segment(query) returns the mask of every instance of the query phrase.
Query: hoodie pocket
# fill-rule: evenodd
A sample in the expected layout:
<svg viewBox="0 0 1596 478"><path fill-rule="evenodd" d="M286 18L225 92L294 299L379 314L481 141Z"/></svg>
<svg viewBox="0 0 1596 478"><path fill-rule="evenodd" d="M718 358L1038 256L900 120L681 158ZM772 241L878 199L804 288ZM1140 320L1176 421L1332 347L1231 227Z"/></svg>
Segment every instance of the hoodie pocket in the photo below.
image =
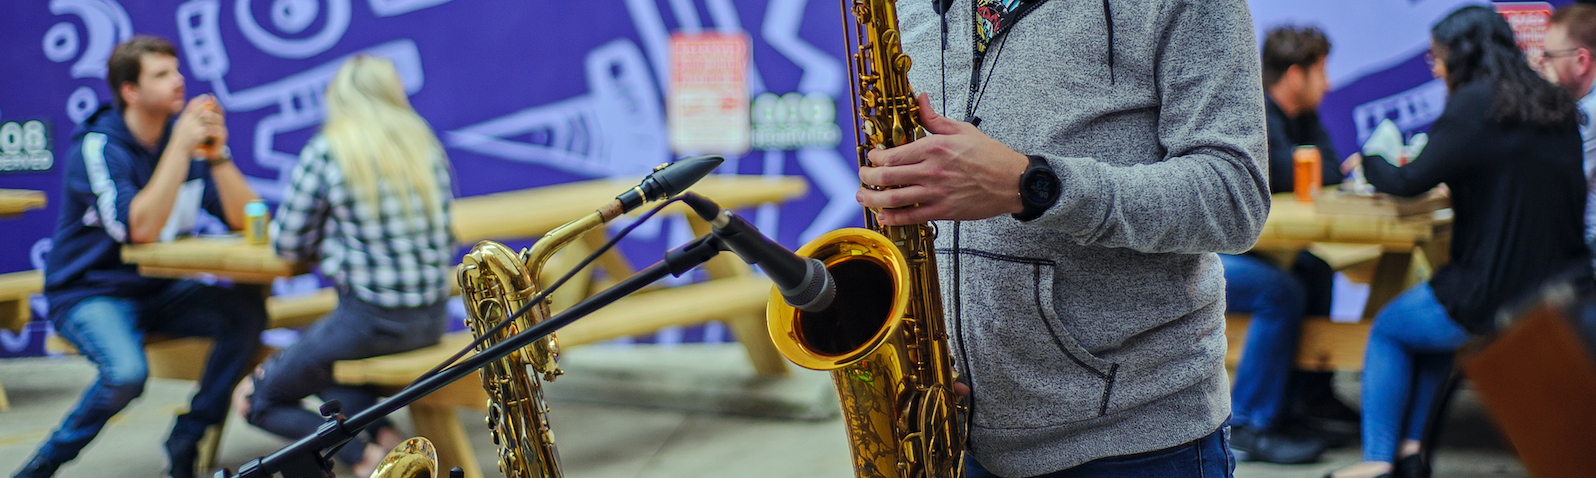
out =
<svg viewBox="0 0 1596 478"><path fill-rule="evenodd" d="M967 355L964 370L969 376L975 402L974 425L985 428L1000 429L1048 427L1105 415L1119 365L1093 355L1080 346L1060 320L1053 303L1054 263L1046 260L1024 258L964 249L960 253L959 296L954 305L961 310L953 331L963 342L963 353Z"/></svg>

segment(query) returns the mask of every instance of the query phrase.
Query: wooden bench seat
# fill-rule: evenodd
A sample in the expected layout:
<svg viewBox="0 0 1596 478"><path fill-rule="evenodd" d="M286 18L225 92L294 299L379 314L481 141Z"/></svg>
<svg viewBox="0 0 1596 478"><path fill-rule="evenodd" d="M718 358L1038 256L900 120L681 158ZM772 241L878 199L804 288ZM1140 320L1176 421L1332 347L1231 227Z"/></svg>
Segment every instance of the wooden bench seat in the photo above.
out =
<svg viewBox="0 0 1596 478"><path fill-rule="evenodd" d="M761 334L746 342L770 342L764 337L763 318L771 287L769 279L756 276L737 276L685 286L640 293L623 299L573 323L556 333L561 347L570 347L653 331L667 326L695 324L718 320L726 322L740 338ZM439 391L424 397L409 407L417 434L432 440L438 452L440 468L461 466L468 477L479 478L483 476L456 412L459 407L485 409L487 397L477 376L461 379ZM405 353L336 363L334 376L341 384L389 387L395 389L405 386L471 342L473 338L469 331L446 334L438 345ZM754 352L750 350L750 357L759 360ZM758 324L754 328L737 324Z"/></svg>
<svg viewBox="0 0 1596 478"><path fill-rule="evenodd" d="M29 302L31 297L42 292L44 283L44 276L42 270L30 270L0 275L0 328L16 332L23 332L25 325L33 318ZM9 402L2 384L0 387L0 412L9 411Z"/></svg>
<svg viewBox="0 0 1596 478"><path fill-rule="evenodd" d="M44 284L44 276L42 270L29 270L11 273L0 274L0 328L15 331L21 331L32 315L29 303L31 296L42 293Z"/></svg>
<svg viewBox="0 0 1596 478"><path fill-rule="evenodd" d="M1315 371L1360 371L1363 367L1364 352L1372 321L1368 320L1354 323L1336 323L1323 316L1311 316L1304 319L1294 364L1297 369ZM1228 345L1226 366L1233 369L1240 363L1251 314L1227 314L1225 331Z"/></svg>

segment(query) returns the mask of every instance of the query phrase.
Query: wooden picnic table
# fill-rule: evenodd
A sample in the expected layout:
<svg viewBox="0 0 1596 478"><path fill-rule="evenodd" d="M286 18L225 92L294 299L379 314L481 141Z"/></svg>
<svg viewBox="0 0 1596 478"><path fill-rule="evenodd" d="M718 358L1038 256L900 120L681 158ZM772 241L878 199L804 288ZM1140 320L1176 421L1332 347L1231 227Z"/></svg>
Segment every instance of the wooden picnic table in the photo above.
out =
<svg viewBox="0 0 1596 478"><path fill-rule="evenodd" d="M453 216L456 239L464 244L472 244L484 239L503 241L538 237L558 226L587 214L639 182L640 178L586 181L456 199ZM777 178L749 175L745 176L711 176L705 178L689 189L714 200L726 208L742 208L767 203L777 203L798 198L807 193L808 183L802 177L786 176ZM683 204L674 204L667 211L682 213L687 210Z"/></svg>
<svg viewBox="0 0 1596 478"><path fill-rule="evenodd" d="M1297 201L1292 193L1273 194L1270 214L1254 250L1287 257L1305 249L1330 255L1351 249L1343 245L1378 245L1378 257L1370 283L1371 291L1363 316L1372 317L1388 302L1409 287L1428 278L1429 272L1447 262L1452 228L1452 209L1442 209L1405 216L1324 213L1317 210L1313 203Z"/></svg>
<svg viewBox="0 0 1596 478"><path fill-rule="evenodd" d="M454 206L454 226L457 240L465 245L485 239L504 241L538 237L558 226L587 214L639 181L633 180L593 180L573 183L456 199ZM168 242L124 246L122 254L124 262L138 265L141 274L152 277L175 278L209 275L241 283L270 284L276 277L290 277L308 272L307 264L292 264L273 254L268 245L247 245L238 237L191 237ZM807 182L799 177L768 178L760 176L711 176L690 189L717 201L726 208L744 208L766 203L778 203L802 196L807 190ZM684 213L687 208L677 203L666 210L672 213Z"/></svg>
<svg viewBox="0 0 1596 478"><path fill-rule="evenodd" d="M17 189L0 189L0 218L17 215L26 211L44 208L47 202L45 194L41 191Z"/></svg>

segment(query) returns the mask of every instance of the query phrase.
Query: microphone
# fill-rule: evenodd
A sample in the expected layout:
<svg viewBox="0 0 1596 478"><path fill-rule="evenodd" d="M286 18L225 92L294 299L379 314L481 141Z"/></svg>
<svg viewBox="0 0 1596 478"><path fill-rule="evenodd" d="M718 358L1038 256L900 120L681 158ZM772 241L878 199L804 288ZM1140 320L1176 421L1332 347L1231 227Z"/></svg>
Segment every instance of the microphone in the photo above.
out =
<svg viewBox="0 0 1596 478"><path fill-rule="evenodd" d="M787 303L796 308L809 312L819 312L830 306L836 295L835 281L820 260L812 258L803 258L763 235L752 225L731 211L721 209L715 202L695 193L686 192L681 197L698 215L711 223L714 233L726 247L750 264L759 264L775 284Z"/></svg>
<svg viewBox="0 0 1596 478"><path fill-rule="evenodd" d="M706 176L723 163L724 159L719 156L700 156L681 159L675 162L659 166L637 186L616 197L620 207L619 215L632 210L647 202L673 197L681 193Z"/></svg>

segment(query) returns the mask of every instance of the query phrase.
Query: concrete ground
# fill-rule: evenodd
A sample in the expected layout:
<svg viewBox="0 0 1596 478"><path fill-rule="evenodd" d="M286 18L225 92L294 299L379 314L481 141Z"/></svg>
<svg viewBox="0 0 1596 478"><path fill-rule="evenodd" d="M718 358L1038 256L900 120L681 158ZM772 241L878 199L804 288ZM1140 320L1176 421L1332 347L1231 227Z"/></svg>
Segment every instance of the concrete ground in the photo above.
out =
<svg viewBox="0 0 1596 478"><path fill-rule="evenodd" d="M741 348L733 344L705 346L589 347L572 350L564 361L569 374L550 386L553 423L566 476L575 478L640 477L847 477L852 475L842 426L825 374L800 372L792 378L771 382L752 378ZM94 378L93 366L80 357L0 360L0 381L10 398L12 410L0 414L0 473L9 474L21 466ZM153 379L142 397L120 414L80 458L60 470L59 477L157 477L166 467L161 444L175 414L184 408L192 382ZM1437 477L1520 477L1528 474L1490 424L1478 400L1465 392L1455 405L1437 461ZM221 465L233 468L252 458L269 454L288 442L252 428L234 416L227 425L220 456ZM1319 464L1286 466L1245 463L1237 467L1237 478L1313 478L1358 459L1356 448L1335 449ZM460 410L460 419L470 435L485 474L497 477L496 450L489 440L480 410ZM1356 376L1338 377L1338 392L1356 397ZM759 407L737 407L742 416L715 412L729 403L761 403ZM396 417L402 429L410 429L403 411ZM581 399L594 396L605 404ZM345 467L339 476L352 476Z"/></svg>

